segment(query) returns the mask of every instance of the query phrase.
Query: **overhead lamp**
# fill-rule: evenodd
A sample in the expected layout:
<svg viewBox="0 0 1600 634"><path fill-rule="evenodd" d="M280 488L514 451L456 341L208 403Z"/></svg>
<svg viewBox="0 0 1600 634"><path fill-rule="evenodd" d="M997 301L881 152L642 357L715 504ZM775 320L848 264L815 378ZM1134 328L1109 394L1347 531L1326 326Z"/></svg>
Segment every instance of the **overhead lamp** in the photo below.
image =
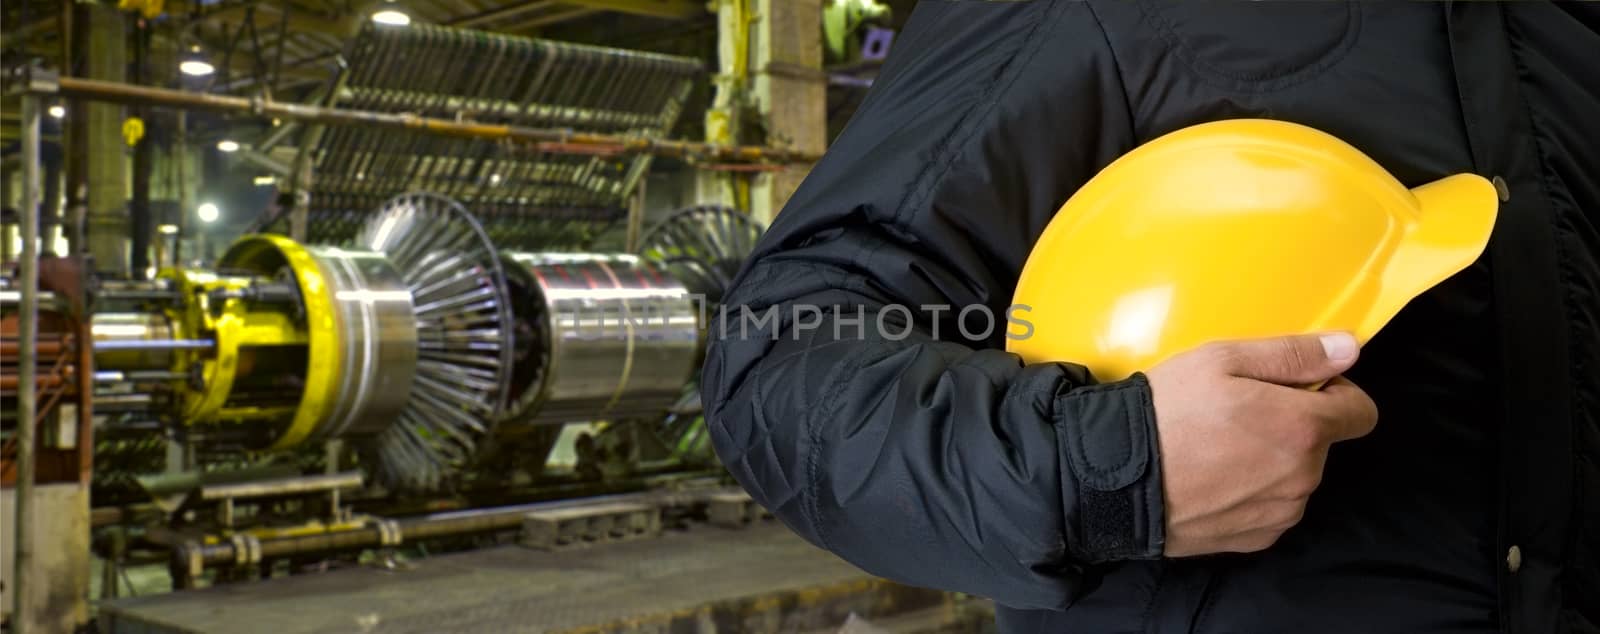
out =
<svg viewBox="0 0 1600 634"><path fill-rule="evenodd" d="M276 184L276 177L272 175L263 175L261 176L257 176L253 178L253 185L258 186L270 186Z"/></svg>
<svg viewBox="0 0 1600 634"><path fill-rule="evenodd" d="M197 208L197 216L202 222L209 223L215 222L220 217L220 211L217 205L213 203L208 202L200 204Z"/></svg>
<svg viewBox="0 0 1600 634"><path fill-rule="evenodd" d="M198 77L208 76L215 72L214 66L209 63L202 60L194 59L182 61L179 66L179 71L186 75Z"/></svg>
<svg viewBox="0 0 1600 634"><path fill-rule="evenodd" d="M66 110L64 106L60 105L53 105L48 108L47 112L52 118L61 119L66 115Z"/></svg>
<svg viewBox="0 0 1600 634"><path fill-rule="evenodd" d="M226 153L231 153L240 149L240 144L230 139L225 139L218 142L216 146L219 151Z"/></svg>
<svg viewBox="0 0 1600 634"><path fill-rule="evenodd" d="M405 26L409 25L411 21L411 17L394 5L388 4L381 9L372 14L371 19L378 24L393 26Z"/></svg>
<svg viewBox="0 0 1600 634"><path fill-rule="evenodd" d="M214 66L205 60L198 45L191 46L190 51L179 64L179 69L183 74L196 77L209 76L215 72Z"/></svg>
<svg viewBox="0 0 1600 634"><path fill-rule="evenodd" d="M167 235L172 235L178 233L179 227L174 224L162 224L157 227L159 233Z"/></svg>

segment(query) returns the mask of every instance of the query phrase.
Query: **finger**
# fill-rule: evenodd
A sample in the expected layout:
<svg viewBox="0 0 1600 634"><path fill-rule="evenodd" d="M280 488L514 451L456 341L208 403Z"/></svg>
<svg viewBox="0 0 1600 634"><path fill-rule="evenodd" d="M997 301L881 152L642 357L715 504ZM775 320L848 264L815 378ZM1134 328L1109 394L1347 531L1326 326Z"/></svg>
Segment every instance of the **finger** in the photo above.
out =
<svg viewBox="0 0 1600 634"><path fill-rule="evenodd" d="M1300 386L1320 383L1339 375L1353 365L1359 353L1359 345L1353 337L1346 333L1326 333L1314 335L1306 335L1226 342L1214 345L1224 370L1234 376L1269 382L1281 385Z"/></svg>
<svg viewBox="0 0 1600 634"><path fill-rule="evenodd" d="M1291 393L1282 391L1278 392L1279 397L1289 400L1289 407L1301 412L1309 413L1318 427L1318 435L1325 444L1363 437L1374 430L1378 416L1376 404L1362 389L1343 376L1331 378L1320 391L1295 390Z"/></svg>

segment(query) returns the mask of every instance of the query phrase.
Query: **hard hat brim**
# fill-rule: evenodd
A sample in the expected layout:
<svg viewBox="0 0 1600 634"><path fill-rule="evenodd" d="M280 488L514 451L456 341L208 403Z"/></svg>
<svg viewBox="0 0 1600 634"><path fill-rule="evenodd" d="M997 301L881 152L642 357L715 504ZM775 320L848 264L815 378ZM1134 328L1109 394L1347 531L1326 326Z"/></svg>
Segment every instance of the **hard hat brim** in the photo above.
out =
<svg viewBox="0 0 1600 634"><path fill-rule="evenodd" d="M1409 227L1383 271L1379 290L1371 312L1355 335L1364 343L1372 337L1412 299L1471 265L1485 250L1496 220L1499 200L1495 187L1486 179L1474 174L1456 174L1412 189L1421 217Z"/></svg>

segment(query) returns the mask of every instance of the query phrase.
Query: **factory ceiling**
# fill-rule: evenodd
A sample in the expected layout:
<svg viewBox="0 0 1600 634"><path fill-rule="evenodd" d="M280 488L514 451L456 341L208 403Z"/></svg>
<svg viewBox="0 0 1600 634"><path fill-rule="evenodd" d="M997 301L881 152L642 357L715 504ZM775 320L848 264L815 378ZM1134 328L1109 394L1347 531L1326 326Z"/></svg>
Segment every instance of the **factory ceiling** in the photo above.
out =
<svg viewBox="0 0 1600 634"><path fill-rule="evenodd" d="M282 101L306 101L328 88L343 64L346 45L364 24L383 10L398 10L415 22L696 57L713 62L716 44L716 19L703 0L164 0L156 17L144 18L137 9L149 0L122 0L133 8L119 13L127 41L125 82L241 96L267 95ZM0 11L0 67L34 62L72 76L86 76L84 39L106 31L92 29L83 3L72 0L7 0ZM14 141L18 133L16 96L8 91L0 102L0 142ZM201 78L187 77L178 72L180 62L192 56L205 60L216 72ZM119 3L106 0L100 4L114 7Z"/></svg>
<svg viewBox="0 0 1600 634"><path fill-rule="evenodd" d="M205 90L246 95L266 90L276 94L292 93L329 77L336 68L344 45L365 21L384 9L398 9L414 21L518 35L547 36L553 31L563 31L563 39L650 50L680 48L670 43L674 35L688 32L709 33L714 43L715 23L703 0L355 0L166 0L158 17L142 21L137 12L127 12L130 31L145 26L151 35L152 84L176 80L175 65L159 63L191 52L196 45L219 70ZM70 49L69 39L84 28L73 29L61 10L74 4L69 0L23 0L5 3L0 23L4 25L4 62L8 65L32 59L57 68Z"/></svg>

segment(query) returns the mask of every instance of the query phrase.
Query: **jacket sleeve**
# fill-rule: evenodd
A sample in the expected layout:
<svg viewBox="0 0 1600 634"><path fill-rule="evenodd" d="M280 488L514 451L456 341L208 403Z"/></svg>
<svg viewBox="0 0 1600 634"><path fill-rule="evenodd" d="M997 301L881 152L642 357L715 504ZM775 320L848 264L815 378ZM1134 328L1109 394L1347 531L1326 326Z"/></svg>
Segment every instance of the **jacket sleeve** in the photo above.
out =
<svg viewBox="0 0 1600 634"><path fill-rule="evenodd" d="M921 2L859 111L774 222L715 316L701 387L717 454L752 496L803 537L871 573L901 582L977 594L1016 608L1063 608L1083 592L1089 564L1160 556L1164 538L1163 498L1149 392L1143 377L1097 385L1080 366L1023 363L1003 349L1008 305L1024 259L1053 213L1088 177L1131 146L1129 112L1105 38L1087 4L1060 2Z"/></svg>

